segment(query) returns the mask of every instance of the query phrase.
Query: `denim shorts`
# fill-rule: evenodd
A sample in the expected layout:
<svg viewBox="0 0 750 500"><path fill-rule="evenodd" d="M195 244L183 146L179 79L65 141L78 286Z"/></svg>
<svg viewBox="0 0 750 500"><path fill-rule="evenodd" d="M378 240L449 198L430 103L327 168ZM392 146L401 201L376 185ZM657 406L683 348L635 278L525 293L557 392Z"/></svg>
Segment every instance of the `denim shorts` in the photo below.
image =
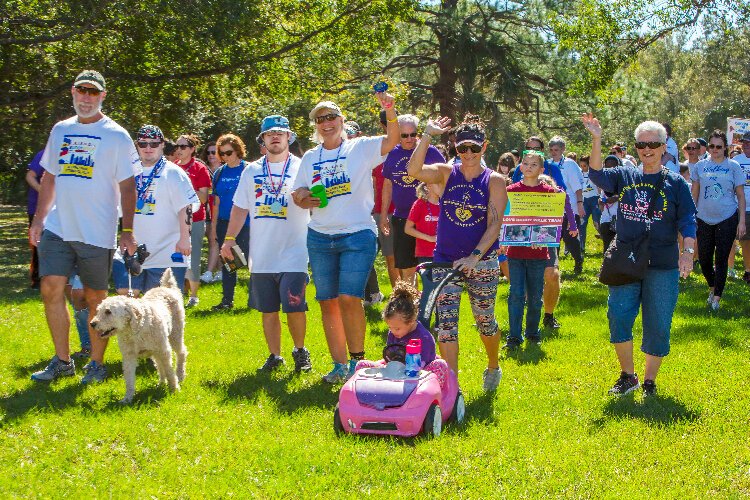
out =
<svg viewBox="0 0 750 500"><path fill-rule="evenodd" d="M307 245L313 279L316 289L316 300L320 301L333 299L341 295L347 295L360 298L364 298L365 287L370 271L375 259L377 238L374 232L368 229L352 233L329 235L309 229L307 236Z"/></svg>
<svg viewBox="0 0 750 500"><path fill-rule="evenodd" d="M149 269L142 269L141 273L137 276L131 276L130 284L133 290L138 290L144 293L150 289L158 287L162 276L167 268L151 268ZM128 272L123 262L118 260L114 260L112 270L114 285L116 290L128 290ZM172 271L178 286L182 292L183 290L187 267L171 267Z"/></svg>
<svg viewBox="0 0 750 500"><path fill-rule="evenodd" d="M308 310L305 293L309 278L306 272L283 272L281 273L252 273L250 279L250 289L251 307L263 313L272 313L277 312L281 309L284 313L304 312Z"/></svg>
<svg viewBox="0 0 750 500"><path fill-rule="evenodd" d="M668 270L648 269L645 278L641 281L629 284L609 287L608 314L611 344L633 341L633 325L640 309L642 309L642 323L643 337L641 347L642 352L659 357L665 357L670 352L670 336L671 324L678 297L679 269Z"/></svg>

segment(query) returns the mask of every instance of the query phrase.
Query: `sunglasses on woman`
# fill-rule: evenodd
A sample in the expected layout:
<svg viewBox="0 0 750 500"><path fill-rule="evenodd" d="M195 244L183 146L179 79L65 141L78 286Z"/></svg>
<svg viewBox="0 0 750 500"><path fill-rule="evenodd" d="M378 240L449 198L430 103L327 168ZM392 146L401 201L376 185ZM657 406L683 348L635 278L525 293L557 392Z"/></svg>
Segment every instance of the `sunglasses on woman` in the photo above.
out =
<svg viewBox="0 0 750 500"><path fill-rule="evenodd" d="M480 153L483 147L475 144L461 144L457 146L456 147L456 151L461 154L468 152L466 151L470 151L473 153Z"/></svg>
<svg viewBox="0 0 750 500"><path fill-rule="evenodd" d="M336 119L339 115L334 113L330 113L325 115L317 116L314 120L316 124L320 124L328 121L332 121Z"/></svg>
<svg viewBox="0 0 750 500"><path fill-rule="evenodd" d="M182 150L189 149L187 148L192 148L193 146L189 144L177 144L176 146Z"/></svg>
<svg viewBox="0 0 750 500"><path fill-rule="evenodd" d="M691 151L698 150L701 148L698 146L686 146L684 149L688 151Z"/></svg>
<svg viewBox="0 0 750 500"><path fill-rule="evenodd" d="M229 149L231 150L221 151L221 150L218 152L219 156L223 157L227 156L225 157L231 156L234 152L234 150L233 149Z"/></svg>
<svg viewBox="0 0 750 500"><path fill-rule="evenodd" d="M417 132L412 132L414 133L401 133L400 135L402 139L411 138L417 137Z"/></svg>
<svg viewBox="0 0 750 500"><path fill-rule="evenodd" d="M637 141L639 142L635 142L635 148L641 150L647 148L647 147L651 149L656 149L660 147L665 144L663 142L655 141Z"/></svg>

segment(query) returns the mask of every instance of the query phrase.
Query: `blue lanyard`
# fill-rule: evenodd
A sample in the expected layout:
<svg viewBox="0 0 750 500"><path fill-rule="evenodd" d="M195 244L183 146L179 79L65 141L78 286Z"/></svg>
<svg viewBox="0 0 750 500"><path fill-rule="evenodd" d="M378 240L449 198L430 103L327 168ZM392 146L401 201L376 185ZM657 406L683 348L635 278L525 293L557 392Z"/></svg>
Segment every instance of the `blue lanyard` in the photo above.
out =
<svg viewBox="0 0 750 500"><path fill-rule="evenodd" d="M136 179L137 189L138 198L145 201L147 197L147 193L149 188L166 163L166 159L163 155L153 168L151 172L145 181L144 181L142 172Z"/></svg>
<svg viewBox="0 0 750 500"><path fill-rule="evenodd" d="M336 155L336 159L334 163L334 167L337 164L340 158L340 152L343 145L344 144L344 140L343 139L338 149ZM323 168L321 166L322 162L322 158L323 144L321 144L320 147L318 164L319 168Z"/></svg>

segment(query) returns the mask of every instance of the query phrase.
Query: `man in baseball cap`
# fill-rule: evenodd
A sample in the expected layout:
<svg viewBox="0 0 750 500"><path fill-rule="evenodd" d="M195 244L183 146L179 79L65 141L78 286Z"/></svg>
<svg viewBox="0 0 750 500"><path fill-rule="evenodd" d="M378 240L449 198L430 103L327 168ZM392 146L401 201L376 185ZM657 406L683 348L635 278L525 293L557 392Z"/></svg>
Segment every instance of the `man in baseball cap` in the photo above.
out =
<svg viewBox="0 0 750 500"><path fill-rule="evenodd" d="M91 85L100 91L106 91L106 86L104 77L97 71L93 70L83 70L76 78L73 85L76 87L82 84L86 83Z"/></svg>
<svg viewBox="0 0 750 500"><path fill-rule="evenodd" d="M256 139L259 144L263 145L263 135L268 132L274 131L289 132L289 144L293 143L296 139L296 135L290 128L289 121L286 117L279 115L272 115L264 118L261 124L261 130Z"/></svg>

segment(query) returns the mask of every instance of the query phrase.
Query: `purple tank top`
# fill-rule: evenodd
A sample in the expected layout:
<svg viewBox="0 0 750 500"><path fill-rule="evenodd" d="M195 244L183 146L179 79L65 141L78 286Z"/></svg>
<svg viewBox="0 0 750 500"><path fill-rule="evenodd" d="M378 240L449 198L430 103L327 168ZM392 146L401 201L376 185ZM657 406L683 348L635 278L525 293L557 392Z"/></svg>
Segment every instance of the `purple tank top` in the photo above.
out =
<svg viewBox="0 0 750 500"><path fill-rule="evenodd" d="M455 165L446 183L444 192L440 202L441 212L438 222L436 244L433 261L438 262L451 262L469 255L476 247L487 229L487 208L489 200L489 183L492 170L485 168L482 173L471 181L467 181L460 170L460 165ZM488 252L498 249L498 241L496 237Z"/></svg>

